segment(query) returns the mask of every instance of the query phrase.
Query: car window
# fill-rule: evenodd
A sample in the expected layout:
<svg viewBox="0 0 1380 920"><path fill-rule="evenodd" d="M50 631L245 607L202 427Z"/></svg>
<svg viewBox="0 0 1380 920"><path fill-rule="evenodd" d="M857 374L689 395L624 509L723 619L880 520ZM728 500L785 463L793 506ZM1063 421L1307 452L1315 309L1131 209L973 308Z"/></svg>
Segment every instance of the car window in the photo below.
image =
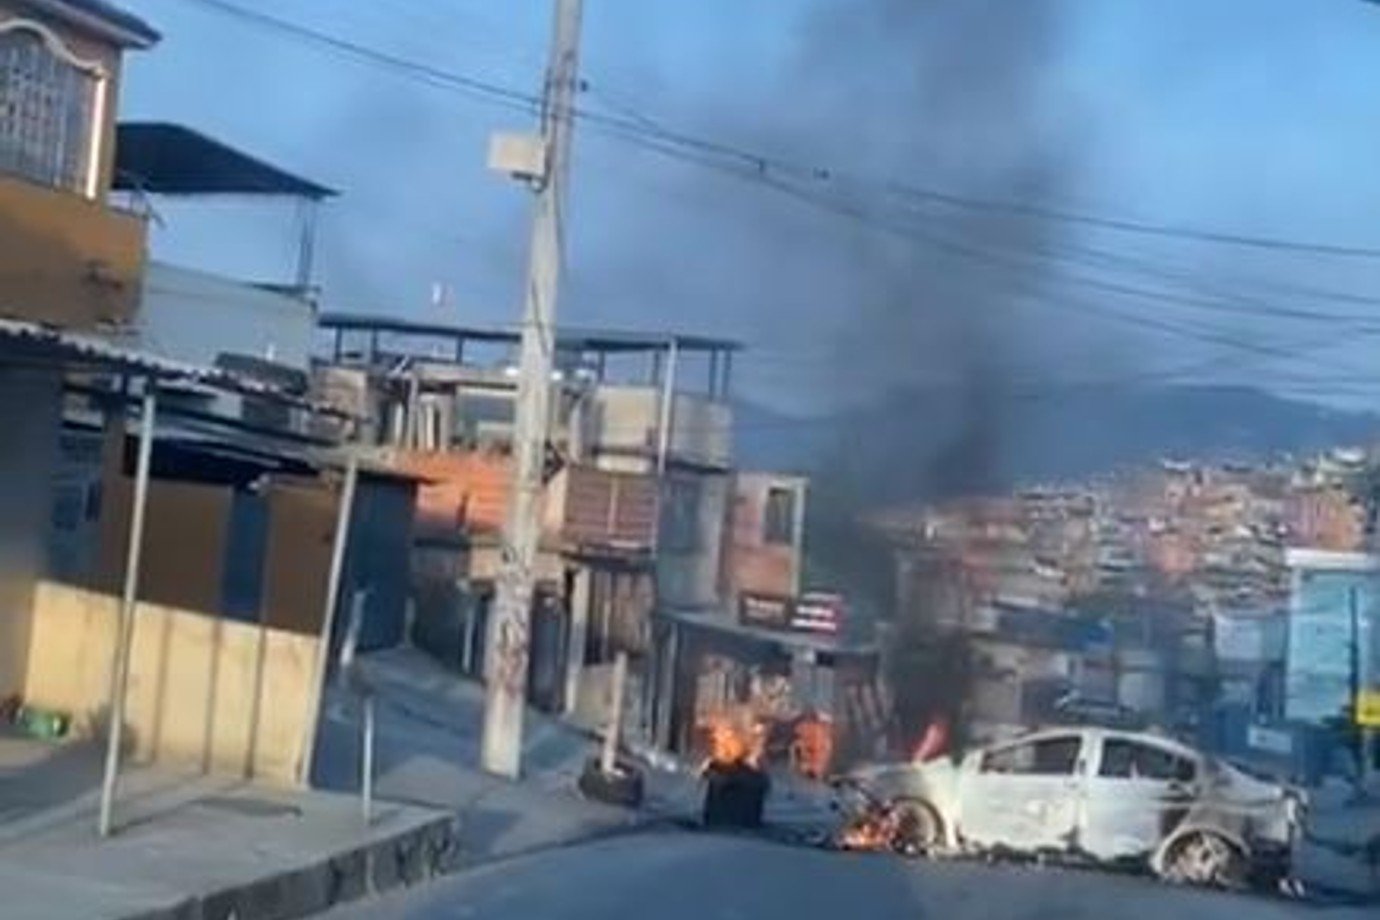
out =
<svg viewBox="0 0 1380 920"><path fill-rule="evenodd" d="M1099 776L1109 778L1144 779L1185 782L1190 782L1196 777L1196 765L1192 759L1178 755L1160 747L1123 738L1106 738L1103 743L1101 762L1098 770Z"/></svg>
<svg viewBox="0 0 1380 920"><path fill-rule="evenodd" d="M1074 773L1078 758L1081 740L1079 736L1069 735L1019 743L987 752L983 758L980 770L984 773L1028 775L1070 775Z"/></svg>

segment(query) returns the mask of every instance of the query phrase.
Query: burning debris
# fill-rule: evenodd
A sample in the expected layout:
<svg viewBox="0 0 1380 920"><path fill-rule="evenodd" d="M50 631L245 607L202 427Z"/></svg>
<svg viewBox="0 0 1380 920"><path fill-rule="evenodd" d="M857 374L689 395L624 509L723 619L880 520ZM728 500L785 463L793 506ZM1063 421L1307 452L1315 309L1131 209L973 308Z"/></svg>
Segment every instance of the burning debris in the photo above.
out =
<svg viewBox="0 0 1380 920"><path fill-rule="evenodd" d="M770 790L770 779L761 765L765 744L765 732L760 722L726 713L709 718L707 726L709 754L700 771L705 783L702 823L707 827L757 828L761 826L767 796Z"/></svg>

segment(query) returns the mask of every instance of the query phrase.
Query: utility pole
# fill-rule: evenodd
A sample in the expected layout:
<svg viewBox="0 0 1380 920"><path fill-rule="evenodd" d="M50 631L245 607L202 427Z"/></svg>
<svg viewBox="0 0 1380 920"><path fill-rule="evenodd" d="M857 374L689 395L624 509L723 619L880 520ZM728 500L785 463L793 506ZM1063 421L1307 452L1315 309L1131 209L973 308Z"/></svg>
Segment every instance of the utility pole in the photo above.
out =
<svg viewBox="0 0 1380 920"><path fill-rule="evenodd" d="M540 532L544 466L550 413L557 298L563 250L563 213L573 128L574 103L578 87L578 57L582 0L556 0L554 37L544 90L541 135L531 150L530 169L517 171L534 184L536 198L521 336L513 449L514 459L513 482L504 533L503 554L489 639L494 664L489 670L481 757L484 770L516 779L521 769L522 727L529 662L531 605L533 599Z"/></svg>

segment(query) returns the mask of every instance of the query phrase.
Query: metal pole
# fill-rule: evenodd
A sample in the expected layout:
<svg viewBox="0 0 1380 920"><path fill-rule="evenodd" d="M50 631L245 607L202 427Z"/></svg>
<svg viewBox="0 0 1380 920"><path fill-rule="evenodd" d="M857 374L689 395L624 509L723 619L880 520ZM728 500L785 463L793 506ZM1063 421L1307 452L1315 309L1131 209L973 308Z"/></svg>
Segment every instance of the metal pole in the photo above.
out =
<svg viewBox="0 0 1380 920"><path fill-rule="evenodd" d="M300 218L301 223L298 256L296 270L296 286L299 292L305 292L309 290L312 280L319 208L317 201L306 199L301 203Z"/></svg>
<svg viewBox="0 0 1380 920"><path fill-rule="evenodd" d="M522 722L529 663L530 617L538 555L545 452L549 422L555 320L562 259L564 195L573 130L573 109L578 80L578 53L582 0L557 0L553 46L546 79L542 132L547 155L545 173L538 187L520 346L520 364L515 421L513 486L504 535L503 557L495 605L491 648L495 657L488 686L481 754L483 768L491 773L516 778L520 773Z"/></svg>
<svg viewBox="0 0 1380 920"><path fill-rule="evenodd" d="M567 656L564 703L564 710L567 715L575 713L578 707L579 693L586 651L590 600L591 595L590 588L591 572L587 566L582 565L574 574L571 590L570 607L568 612L570 628Z"/></svg>
<svg viewBox="0 0 1380 920"><path fill-rule="evenodd" d="M314 757L314 750L319 728L321 702L324 695L331 641L338 603L358 476L358 458L352 454L348 461L342 486L332 550L319 642L315 658L304 745L300 760L299 783L309 785Z"/></svg>
<svg viewBox="0 0 1380 920"><path fill-rule="evenodd" d="M361 768L361 805L363 822L368 826L372 821L372 813L375 737L375 699L373 693L366 692L362 698L363 717L362 732Z"/></svg>
<svg viewBox="0 0 1380 920"><path fill-rule="evenodd" d="M1351 738L1356 770L1356 796L1364 796L1366 775L1366 743L1365 734L1360 725L1361 671L1361 639L1360 614L1357 588L1353 585L1348 590L1348 603L1350 634L1349 661L1350 721L1348 729Z"/></svg>
<svg viewBox="0 0 1380 920"><path fill-rule="evenodd" d="M468 675L472 673L474 666L474 650L476 626L475 607L476 599L467 589L464 605L464 624L462 637L461 660L462 673Z"/></svg>
<svg viewBox="0 0 1380 920"><path fill-rule="evenodd" d="M102 837L109 836L112 831L113 800L118 776L125 710L128 675L141 565L142 543L149 482L156 407L156 388L153 380L146 380L142 403L133 498L122 596L111 670L108 735L97 830Z"/></svg>
<svg viewBox="0 0 1380 920"><path fill-rule="evenodd" d="M606 776L614 771L621 727L627 676L628 658L626 651L620 650L616 655L613 674L612 695L600 762L601 770Z"/></svg>
<svg viewBox="0 0 1380 920"><path fill-rule="evenodd" d="M654 743L663 750L669 750L671 745L671 732L675 699L678 683L677 676L679 663L680 643L679 631L674 621L667 620L667 632L662 649L662 659L656 692L657 696L656 723L653 730L655 737Z"/></svg>
<svg viewBox="0 0 1380 920"><path fill-rule="evenodd" d="M678 359L678 342L673 338L669 345L659 416L657 467L658 477L665 473L674 423L674 393L676 382Z"/></svg>

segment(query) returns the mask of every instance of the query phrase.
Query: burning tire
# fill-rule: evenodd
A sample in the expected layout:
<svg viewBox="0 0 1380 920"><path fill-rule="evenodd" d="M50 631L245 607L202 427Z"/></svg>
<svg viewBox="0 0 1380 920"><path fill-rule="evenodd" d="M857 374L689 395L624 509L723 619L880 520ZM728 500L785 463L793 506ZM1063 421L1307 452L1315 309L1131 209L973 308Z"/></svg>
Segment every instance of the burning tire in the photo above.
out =
<svg viewBox="0 0 1380 920"><path fill-rule="evenodd" d="M625 808L635 808L641 805L644 797L644 782L642 773L634 767L625 763L615 764L613 771L607 774L603 772L598 759L589 759L577 782L578 789L586 798Z"/></svg>
<svg viewBox="0 0 1380 920"><path fill-rule="evenodd" d="M704 772L705 788L702 817L704 827L755 829L762 826L765 802L770 790L770 780L765 772L745 763L711 764Z"/></svg>
<svg viewBox="0 0 1380 920"><path fill-rule="evenodd" d="M942 841L942 824L937 812L927 803L918 799L899 799L892 803L895 826L891 844L894 851L900 855L915 858L927 855L939 847Z"/></svg>
<svg viewBox="0 0 1380 920"><path fill-rule="evenodd" d="M1237 846L1218 834L1207 831L1195 831L1176 841L1164 861L1163 878L1173 883L1236 890L1245 888L1248 882L1249 862Z"/></svg>

